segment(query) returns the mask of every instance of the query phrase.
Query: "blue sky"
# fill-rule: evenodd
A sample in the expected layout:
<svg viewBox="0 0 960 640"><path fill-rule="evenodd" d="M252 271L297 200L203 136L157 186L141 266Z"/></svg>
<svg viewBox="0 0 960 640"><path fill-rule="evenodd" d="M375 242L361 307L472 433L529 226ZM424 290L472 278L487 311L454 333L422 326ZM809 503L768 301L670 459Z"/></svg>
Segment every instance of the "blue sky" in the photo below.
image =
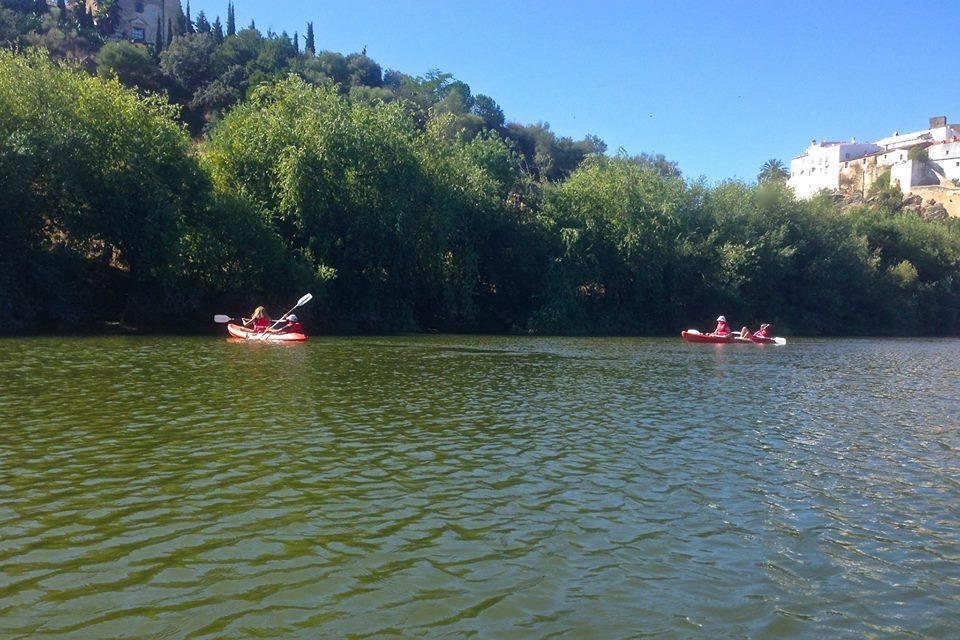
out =
<svg viewBox="0 0 960 640"><path fill-rule="evenodd" d="M955 28L960 20L960 1L849 1L784 3L731 1L699 2L489 0L481 3L450 0L351 0L347 2L309 2L294 0L236 0L237 26L247 26L253 17L261 30L300 31L301 43L307 19L314 22L317 48L347 53L363 49L382 66L417 75L438 67L498 101L509 120L524 122L548 121L555 132L577 138L592 132L605 140L611 150L659 152L678 162L685 175L714 181L732 177L752 179L765 159L780 158L786 163L814 138L869 140L900 131L924 128L930 115L947 115L951 122L960 121L960 84L953 75L960 48ZM212 22L214 15L225 17L226 0L191 0L192 15L203 9Z"/></svg>

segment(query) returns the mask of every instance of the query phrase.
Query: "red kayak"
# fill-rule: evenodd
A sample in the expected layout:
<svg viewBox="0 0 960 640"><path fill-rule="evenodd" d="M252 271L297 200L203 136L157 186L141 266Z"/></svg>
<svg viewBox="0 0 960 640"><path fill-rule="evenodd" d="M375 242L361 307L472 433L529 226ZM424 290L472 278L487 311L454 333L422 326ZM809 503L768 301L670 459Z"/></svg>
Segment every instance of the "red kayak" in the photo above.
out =
<svg viewBox="0 0 960 640"><path fill-rule="evenodd" d="M704 334L694 329L681 332L681 336L685 341L695 343L706 343L721 344L730 343L734 340L730 334L724 335Z"/></svg>
<svg viewBox="0 0 960 640"><path fill-rule="evenodd" d="M251 329L230 323L226 326L231 337L241 339L270 342L299 342L306 341L307 337L304 333L269 333L257 332Z"/></svg>
<svg viewBox="0 0 960 640"><path fill-rule="evenodd" d="M737 344L773 344L782 345L786 344L786 339L782 338L756 338L744 339L735 334L722 335L710 334L705 334L693 329L681 332L681 336L685 341L693 343L701 343L724 344L730 343Z"/></svg>

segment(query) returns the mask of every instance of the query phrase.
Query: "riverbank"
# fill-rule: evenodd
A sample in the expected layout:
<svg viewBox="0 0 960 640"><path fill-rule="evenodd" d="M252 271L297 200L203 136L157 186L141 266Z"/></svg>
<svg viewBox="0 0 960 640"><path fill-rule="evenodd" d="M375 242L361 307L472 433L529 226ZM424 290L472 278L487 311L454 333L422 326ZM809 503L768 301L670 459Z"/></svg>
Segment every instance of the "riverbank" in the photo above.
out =
<svg viewBox="0 0 960 640"><path fill-rule="evenodd" d="M0 222L0 332L46 329L89 331L108 320L155 331L191 331L204 328L212 313L263 305L280 310L307 290L317 295L304 319L313 332L377 334L425 331L499 334L670 335L723 313L751 326L770 321L781 335L960 333L960 220L925 220L905 208L898 190L883 185L864 206L844 208L827 196L799 202L781 181L705 183L683 178L677 166L651 155L586 153L555 179L530 170L516 141L495 128L464 134L450 113L432 112L423 120L410 102L371 100L292 75L261 83L249 100L236 105L197 142L173 120L170 105L71 66L53 64L43 53L0 55L0 140L1 176L12 215Z"/></svg>

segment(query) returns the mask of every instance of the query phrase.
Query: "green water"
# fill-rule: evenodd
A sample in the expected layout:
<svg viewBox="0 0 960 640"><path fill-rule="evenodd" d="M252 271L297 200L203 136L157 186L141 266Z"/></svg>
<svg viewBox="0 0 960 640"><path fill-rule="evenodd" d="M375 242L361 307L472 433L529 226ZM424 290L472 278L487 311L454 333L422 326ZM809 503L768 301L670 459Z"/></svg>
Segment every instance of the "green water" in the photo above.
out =
<svg viewBox="0 0 960 640"><path fill-rule="evenodd" d="M796 341L784 347L688 345L678 340L414 337L379 339L315 339L300 345L230 343L220 338L0 339L0 638L482 638L956 637L960 616L960 341Z"/></svg>

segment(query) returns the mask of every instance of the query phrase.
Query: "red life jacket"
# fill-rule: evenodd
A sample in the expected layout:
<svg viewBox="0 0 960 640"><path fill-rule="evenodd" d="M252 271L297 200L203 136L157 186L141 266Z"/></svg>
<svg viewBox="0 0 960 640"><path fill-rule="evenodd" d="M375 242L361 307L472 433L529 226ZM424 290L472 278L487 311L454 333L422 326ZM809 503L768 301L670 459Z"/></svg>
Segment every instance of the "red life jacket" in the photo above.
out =
<svg viewBox="0 0 960 640"><path fill-rule="evenodd" d="M718 322L718 323L714 332L716 334L730 334L729 324L725 322Z"/></svg>
<svg viewBox="0 0 960 640"><path fill-rule="evenodd" d="M272 323L269 319L261 317L254 320L254 329L257 331L263 331L269 328Z"/></svg>
<svg viewBox="0 0 960 640"><path fill-rule="evenodd" d="M754 332L753 336L759 338L767 338L769 337L767 328L762 328L762 327L755 332Z"/></svg>
<svg viewBox="0 0 960 640"><path fill-rule="evenodd" d="M291 322L286 325L283 329L283 333L302 333L303 331L302 325L298 322Z"/></svg>

